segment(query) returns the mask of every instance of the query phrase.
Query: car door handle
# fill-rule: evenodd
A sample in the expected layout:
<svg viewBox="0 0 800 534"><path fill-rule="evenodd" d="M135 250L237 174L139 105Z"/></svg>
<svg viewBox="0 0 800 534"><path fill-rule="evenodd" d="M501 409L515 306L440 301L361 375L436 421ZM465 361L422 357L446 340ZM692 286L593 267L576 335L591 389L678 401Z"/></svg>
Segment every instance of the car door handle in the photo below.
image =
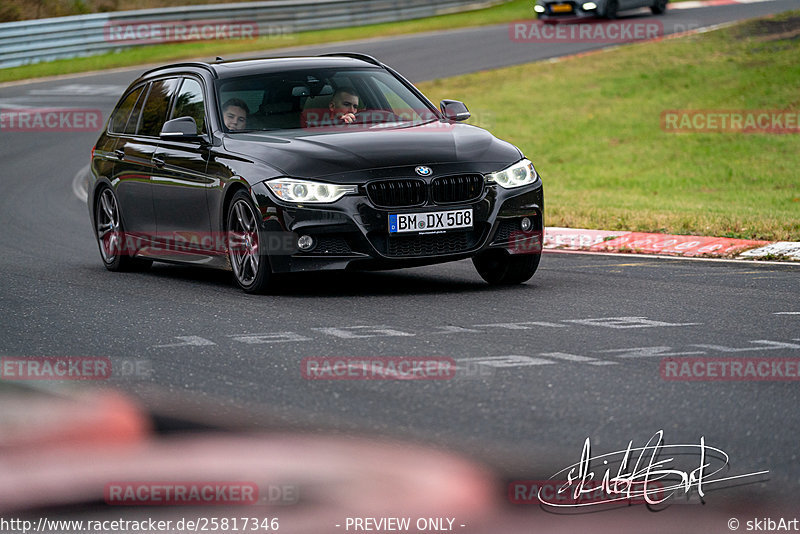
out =
<svg viewBox="0 0 800 534"><path fill-rule="evenodd" d="M161 158L157 156L152 157L152 161L156 167L161 168L165 166L165 161Z"/></svg>
<svg viewBox="0 0 800 534"><path fill-rule="evenodd" d="M119 160L123 160L125 156L125 152L123 150L117 149L118 150L114 150L114 153Z"/></svg>

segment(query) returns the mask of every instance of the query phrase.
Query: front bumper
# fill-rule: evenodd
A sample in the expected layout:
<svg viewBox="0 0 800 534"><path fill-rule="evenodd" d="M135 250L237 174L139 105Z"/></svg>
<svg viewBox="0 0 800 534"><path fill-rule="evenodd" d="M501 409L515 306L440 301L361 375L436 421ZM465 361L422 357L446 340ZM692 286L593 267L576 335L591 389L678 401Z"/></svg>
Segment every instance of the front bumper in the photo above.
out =
<svg viewBox="0 0 800 534"><path fill-rule="evenodd" d="M536 5L544 7L544 12L536 14L540 20L561 20L566 21L590 18L595 18L599 16L600 2L595 2L597 6L594 9L586 10L582 7L585 2L561 1L553 2L540 2Z"/></svg>
<svg viewBox="0 0 800 534"><path fill-rule="evenodd" d="M311 205L301 207L278 201L270 194L264 183L255 184L252 191L263 217L262 230L269 232L290 232L297 237L310 235L316 245L309 251L290 250L284 253L267 252L272 269L275 273L339 269L391 269L435 264L468 258L488 248L502 248L513 254L541 253L544 226L543 215L544 205L542 181L538 180L533 184L508 191L495 184L486 184L480 198L470 203L440 205L429 202L419 206L386 208L375 206L366 194L349 195L332 204L318 207ZM399 213L417 213L452 210L472 207L474 219L473 228L468 230L451 230L438 234L389 235L388 224L389 215ZM531 219L531 228L523 233L521 226L522 218Z"/></svg>

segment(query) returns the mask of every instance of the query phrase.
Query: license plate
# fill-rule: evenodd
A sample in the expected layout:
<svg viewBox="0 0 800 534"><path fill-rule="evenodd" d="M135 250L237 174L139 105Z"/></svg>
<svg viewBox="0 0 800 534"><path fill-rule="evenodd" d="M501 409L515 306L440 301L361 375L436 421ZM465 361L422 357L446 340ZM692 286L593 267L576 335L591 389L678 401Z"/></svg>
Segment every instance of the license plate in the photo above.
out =
<svg viewBox="0 0 800 534"><path fill-rule="evenodd" d="M572 5L568 4L557 4L551 6L551 10L555 13L559 13L572 12Z"/></svg>
<svg viewBox="0 0 800 534"><path fill-rule="evenodd" d="M473 228L473 212L472 208L458 210L417 213L389 214L389 234L395 234L413 232L423 233L445 231L453 229L469 228Z"/></svg>

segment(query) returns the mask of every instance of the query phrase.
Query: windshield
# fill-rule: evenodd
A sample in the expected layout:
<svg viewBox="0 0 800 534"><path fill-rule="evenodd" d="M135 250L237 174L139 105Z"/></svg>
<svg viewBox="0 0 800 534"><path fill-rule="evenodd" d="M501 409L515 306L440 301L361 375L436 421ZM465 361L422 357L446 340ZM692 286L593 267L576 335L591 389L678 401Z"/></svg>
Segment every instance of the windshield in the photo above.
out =
<svg viewBox="0 0 800 534"><path fill-rule="evenodd" d="M217 87L223 126L226 132L291 129L350 128L361 125L410 123L419 124L438 119L435 109L412 92L406 85L386 71L377 69L316 69L245 76L222 80Z"/></svg>

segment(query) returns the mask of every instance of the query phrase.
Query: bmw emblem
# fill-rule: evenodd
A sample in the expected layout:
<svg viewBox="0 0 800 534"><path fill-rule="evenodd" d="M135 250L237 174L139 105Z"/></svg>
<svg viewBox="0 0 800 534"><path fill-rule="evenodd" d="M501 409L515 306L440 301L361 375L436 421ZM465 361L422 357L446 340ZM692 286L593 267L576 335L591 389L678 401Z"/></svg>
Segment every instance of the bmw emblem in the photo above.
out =
<svg viewBox="0 0 800 534"><path fill-rule="evenodd" d="M430 167L424 166L419 166L415 167L415 172L419 175L424 177L429 176L431 175L433 171Z"/></svg>

